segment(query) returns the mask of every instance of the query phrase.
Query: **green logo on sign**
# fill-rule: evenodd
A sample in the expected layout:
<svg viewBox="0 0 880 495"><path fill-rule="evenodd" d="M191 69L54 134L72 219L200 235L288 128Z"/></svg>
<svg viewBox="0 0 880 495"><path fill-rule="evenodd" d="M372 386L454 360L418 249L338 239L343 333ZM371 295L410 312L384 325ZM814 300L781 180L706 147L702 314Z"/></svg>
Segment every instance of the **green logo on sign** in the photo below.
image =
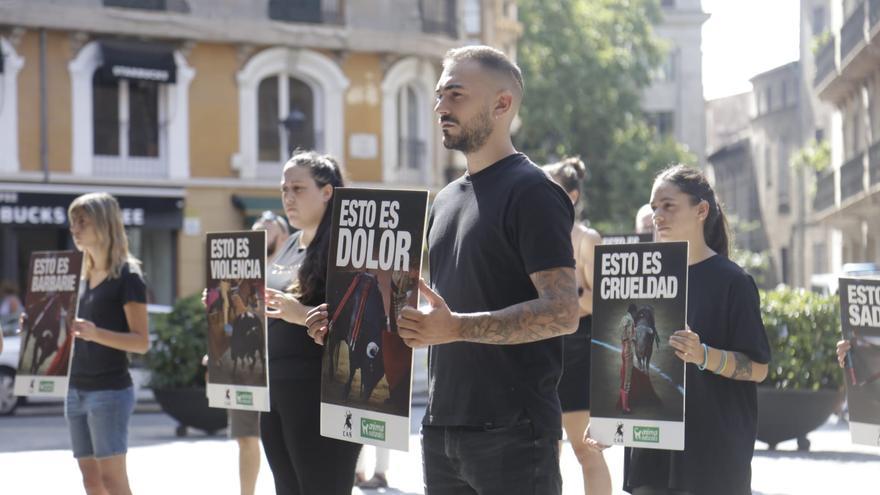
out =
<svg viewBox="0 0 880 495"><path fill-rule="evenodd" d="M386 423L383 421L374 420L365 418L361 418L361 436L364 438L368 438L383 441L386 439Z"/></svg>
<svg viewBox="0 0 880 495"><path fill-rule="evenodd" d="M633 426L633 440L639 442L659 443L660 431L659 427L647 427Z"/></svg>
<svg viewBox="0 0 880 495"><path fill-rule="evenodd" d="M253 396L252 392L244 391L236 391L236 404L241 405L253 406Z"/></svg>
<svg viewBox="0 0 880 495"><path fill-rule="evenodd" d="M42 392L53 392L54 390L54 382L50 381L40 381L39 386L39 391Z"/></svg>

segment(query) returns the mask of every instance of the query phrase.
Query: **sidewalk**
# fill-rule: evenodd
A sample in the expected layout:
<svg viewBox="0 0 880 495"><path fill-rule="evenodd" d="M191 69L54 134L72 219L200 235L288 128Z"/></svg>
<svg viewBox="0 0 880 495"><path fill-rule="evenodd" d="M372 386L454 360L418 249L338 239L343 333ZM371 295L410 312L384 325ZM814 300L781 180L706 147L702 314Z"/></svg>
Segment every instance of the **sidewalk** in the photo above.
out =
<svg viewBox="0 0 880 495"><path fill-rule="evenodd" d="M189 493L238 494L236 445L221 436L209 438L195 431L185 440L173 437L173 421L158 413L139 413L135 422L151 424L138 427L138 445L130 448L128 465L133 491L137 494L168 494ZM847 428L833 420L811 434L812 452L797 452L794 440L780 444L777 452L768 452L760 443L753 461L753 488L756 495L875 494L876 476L880 471L880 449L851 445ZM0 493L11 495L43 493L81 493L79 474L70 452L56 447L52 450L0 452ZM410 436L410 453L392 451L388 476L392 489L364 493L423 494L421 461L418 434ZM565 443L561 461L565 495L582 494L579 467L569 446ZM613 448L606 453L616 493L620 493L623 449ZM259 478L257 494L268 495L274 493L271 475L264 458ZM52 417L50 428L54 435L64 433L63 418ZM9 438L0 438L0 444L6 443ZM21 435L33 434L22 430Z"/></svg>

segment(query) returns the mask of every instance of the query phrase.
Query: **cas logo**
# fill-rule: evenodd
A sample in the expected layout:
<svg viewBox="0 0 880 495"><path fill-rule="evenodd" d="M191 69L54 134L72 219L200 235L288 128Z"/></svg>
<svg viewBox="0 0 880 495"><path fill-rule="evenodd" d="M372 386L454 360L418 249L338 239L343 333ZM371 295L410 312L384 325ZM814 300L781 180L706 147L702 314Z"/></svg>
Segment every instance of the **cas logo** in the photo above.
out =
<svg viewBox="0 0 880 495"><path fill-rule="evenodd" d="M614 444L618 444L619 445L623 444L624 439L624 435L623 431L624 427L624 422L618 422L616 428L613 440Z"/></svg>
<svg viewBox="0 0 880 495"><path fill-rule="evenodd" d="M352 438L352 413L348 409L345 413L345 418L344 422L342 436L348 438Z"/></svg>

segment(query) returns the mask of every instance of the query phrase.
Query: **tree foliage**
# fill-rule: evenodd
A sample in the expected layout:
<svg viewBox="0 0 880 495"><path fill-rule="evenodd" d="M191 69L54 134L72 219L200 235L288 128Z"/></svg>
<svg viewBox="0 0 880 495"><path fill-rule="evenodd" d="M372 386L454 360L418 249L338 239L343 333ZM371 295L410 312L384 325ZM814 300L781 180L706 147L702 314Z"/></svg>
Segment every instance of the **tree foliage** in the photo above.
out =
<svg viewBox="0 0 880 495"><path fill-rule="evenodd" d="M567 156L580 155L590 169L590 177L585 187L586 215L600 231L632 231L635 212L649 199L652 178L657 171L672 162L693 162L681 146L668 139L659 139L645 120L640 108L641 90L649 84L651 72L662 60L664 46L654 35L652 26L660 21L660 10L656 0L519 0L519 16L524 28L518 49L518 61L524 73L526 92L521 113L522 125L515 137L517 146L539 164Z"/></svg>

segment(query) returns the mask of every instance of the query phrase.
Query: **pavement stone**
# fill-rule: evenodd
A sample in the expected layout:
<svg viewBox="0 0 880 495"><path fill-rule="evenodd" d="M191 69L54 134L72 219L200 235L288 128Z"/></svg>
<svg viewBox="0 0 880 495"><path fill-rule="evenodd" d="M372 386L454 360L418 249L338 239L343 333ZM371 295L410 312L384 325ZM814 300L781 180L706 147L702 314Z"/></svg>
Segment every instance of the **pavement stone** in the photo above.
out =
<svg viewBox="0 0 880 495"><path fill-rule="evenodd" d="M189 493L234 494L238 492L236 444L221 435L209 437L195 431L185 438L174 437L174 421L148 405L140 407L133 420L128 466L134 494L180 494ZM777 451L771 452L759 442L753 461L753 493L757 495L877 494L876 477L880 470L880 448L852 445L847 427L833 418L822 427L809 435L812 445L811 452L798 452L795 440L780 443ZM61 494L82 494L78 469L68 449L64 421L53 409L30 414L26 412L14 418L0 418L0 495ZM423 493L421 461L419 447L418 424L422 411L415 408L409 453L392 451L388 476L392 489L364 491L354 490L353 495L383 494L398 495L415 495ZM565 495L582 494L579 466L569 446L564 444L561 459ZM611 470L615 494L620 493L624 449L616 447L607 450L605 456ZM264 495L275 493L271 475L264 458L258 481L257 494Z"/></svg>

